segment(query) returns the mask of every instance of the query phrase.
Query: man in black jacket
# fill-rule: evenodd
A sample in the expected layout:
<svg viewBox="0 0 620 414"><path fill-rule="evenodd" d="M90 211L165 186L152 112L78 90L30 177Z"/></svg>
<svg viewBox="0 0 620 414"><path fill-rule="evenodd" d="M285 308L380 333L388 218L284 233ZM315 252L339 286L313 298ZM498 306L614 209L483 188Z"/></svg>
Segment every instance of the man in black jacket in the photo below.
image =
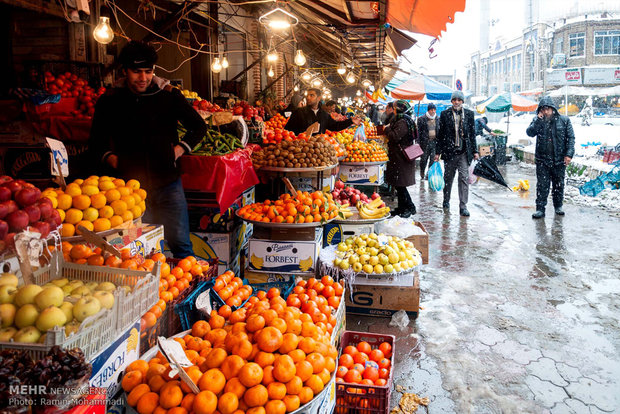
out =
<svg viewBox="0 0 620 414"><path fill-rule="evenodd" d="M549 185L552 184L552 198L556 215L565 215L562 209L563 201L565 169L569 165L574 154L574 134L571 122L568 117L560 115L552 99L548 96L542 98L537 109L537 115L526 130L527 136L536 137L535 158L536 164L537 186L536 211L532 216L535 220L544 217L549 191Z"/></svg>
<svg viewBox="0 0 620 414"><path fill-rule="evenodd" d="M463 92L456 90L452 95L451 99L452 107L442 111L439 121L439 136L437 142L437 153L442 155L445 163L443 199L443 208L448 211L452 185L457 169L459 174L459 183L458 181L460 215L466 217L470 215L466 206L468 201L469 175L468 167L472 160L479 158L475 140L474 113L470 110L462 108L464 97ZM435 161L439 160L439 155L435 155Z"/></svg>
<svg viewBox="0 0 620 414"><path fill-rule="evenodd" d="M324 110L319 105L322 93L320 89L312 88L307 90L306 101L307 103L305 107L295 110L284 128L293 132L297 135L304 132L308 135L315 133L323 134L327 130L334 131L340 131L348 127L353 124L359 125L361 121L359 117L355 117L341 121L336 121Z"/></svg>
<svg viewBox="0 0 620 414"><path fill-rule="evenodd" d="M417 127L419 144L424 152L420 159L420 177L421 181L425 179L425 171L428 160L429 163L429 168L433 164L436 153L436 143L439 127L439 123L436 114L436 107L434 103L429 103L425 114L417 119Z"/></svg>
<svg viewBox="0 0 620 414"><path fill-rule="evenodd" d="M148 193L144 222L163 224L167 243L175 257L194 255L189 237L189 227L187 206L176 161L183 153L189 153L205 134L207 125L177 89L170 86L168 81L154 76L154 66L157 60L157 54L154 48L146 43L131 41L123 49L118 58L126 77L119 80L96 104L89 144L94 166L101 166L110 173L125 179L137 178ZM180 121L187 131L182 140L178 138L177 125Z"/></svg>

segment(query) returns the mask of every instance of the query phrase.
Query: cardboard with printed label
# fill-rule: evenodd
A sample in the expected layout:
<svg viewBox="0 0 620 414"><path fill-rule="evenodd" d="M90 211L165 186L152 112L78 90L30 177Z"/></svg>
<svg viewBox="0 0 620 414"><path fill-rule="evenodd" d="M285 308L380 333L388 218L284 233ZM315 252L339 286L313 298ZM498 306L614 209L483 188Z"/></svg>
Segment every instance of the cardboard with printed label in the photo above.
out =
<svg viewBox="0 0 620 414"><path fill-rule="evenodd" d="M214 233L190 232L190 238L195 256L200 259L211 259L218 258L218 265L228 266L230 261L235 258L241 247L240 245L243 241L244 234L241 233L242 226L238 225L232 231L223 233Z"/></svg>
<svg viewBox="0 0 620 414"><path fill-rule="evenodd" d="M139 358L140 344L140 322L136 322L128 327L114 342L90 361L92 365L92 372L89 383L91 387L107 388L107 399L113 398L120 389L120 385L123 372L128 365Z"/></svg>
<svg viewBox="0 0 620 414"><path fill-rule="evenodd" d="M162 252L164 244L164 229L162 225L146 224L142 224L134 228L124 229L118 233L103 237L111 245L118 248L129 248L132 255L139 254L145 256L157 252Z"/></svg>
<svg viewBox="0 0 620 414"><path fill-rule="evenodd" d="M413 285L396 287L394 286L353 285L351 294L347 293L345 296L347 313L372 316L385 317L390 317L400 310L405 310L410 317L416 318L419 310L420 293L419 280L419 275L415 271Z"/></svg>
<svg viewBox="0 0 620 414"><path fill-rule="evenodd" d="M248 251L248 266L249 270L270 273L304 273L316 271L319 252L322 244L323 228L317 228L315 232L315 239L312 241L277 241L269 239L259 239L254 237L249 240Z"/></svg>
<svg viewBox="0 0 620 414"><path fill-rule="evenodd" d="M374 230L374 224L343 224L329 223L324 226L323 248L332 245L336 245L350 237L359 235L372 233Z"/></svg>
<svg viewBox="0 0 620 414"><path fill-rule="evenodd" d="M316 176L310 177L287 177L290 179L291 183L296 189L298 191L304 191L313 192L318 190L321 191L329 192L334 189L335 181L335 176L331 175L323 178L319 187L318 180Z"/></svg>
<svg viewBox="0 0 620 414"><path fill-rule="evenodd" d="M429 235L424 225L420 222L416 222L416 226L417 226L423 230L425 234L423 235L413 235L405 239L411 241L416 249L420 252L423 264L429 264Z"/></svg>
<svg viewBox="0 0 620 414"><path fill-rule="evenodd" d="M341 164L339 175L339 179L347 185L382 185L384 182L386 164L363 166Z"/></svg>

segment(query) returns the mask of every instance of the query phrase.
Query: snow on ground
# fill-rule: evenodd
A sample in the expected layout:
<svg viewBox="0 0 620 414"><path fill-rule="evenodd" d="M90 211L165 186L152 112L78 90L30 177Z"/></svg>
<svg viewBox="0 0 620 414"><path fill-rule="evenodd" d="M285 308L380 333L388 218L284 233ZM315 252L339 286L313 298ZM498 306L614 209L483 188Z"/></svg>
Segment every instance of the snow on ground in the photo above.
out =
<svg viewBox="0 0 620 414"><path fill-rule="evenodd" d="M595 197L581 195L578 188L570 185L566 185L565 188L564 200L567 202L583 206L598 208L600 208L616 215L620 216L620 190L605 189Z"/></svg>

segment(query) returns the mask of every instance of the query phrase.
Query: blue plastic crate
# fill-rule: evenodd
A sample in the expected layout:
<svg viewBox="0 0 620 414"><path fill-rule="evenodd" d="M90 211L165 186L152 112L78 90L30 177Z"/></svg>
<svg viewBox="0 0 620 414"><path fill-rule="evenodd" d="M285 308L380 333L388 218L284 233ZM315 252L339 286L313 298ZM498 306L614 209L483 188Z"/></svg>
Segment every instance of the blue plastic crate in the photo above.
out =
<svg viewBox="0 0 620 414"><path fill-rule="evenodd" d="M200 313L196 308L195 304L196 300L199 295L212 287L214 283L213 280L200 282L190 294L181 302L174 306L174 311L178 316L180 320L182 331L189 330L196 321L203 319L202 315Z"/></svg>
<svg viewBox="0 0 620 414"><path fill-rule="evenodd" d="M286 300L295 287L295 280L292 278L287 281L280 281L264 283L260 283L250 284L253 289L253 296L255 296L258 291L263 291L268 292L271 288L275 287L279 289L281 293L281 297Z"/></svg>
<svg viewBox="0 0 620 414"><path fill-rule="evenodd" d="M212 308L215 310L219 310L219 308L225 305L225 301L221 298L215 290L211 290L211 296ZM234 306L231 307L232 311L234 311L242 307L243 307L249 298L248 298L239 306L238 307ZM243 281L243 285L247 285L249 284L248 280L244 278Z"/></svg>

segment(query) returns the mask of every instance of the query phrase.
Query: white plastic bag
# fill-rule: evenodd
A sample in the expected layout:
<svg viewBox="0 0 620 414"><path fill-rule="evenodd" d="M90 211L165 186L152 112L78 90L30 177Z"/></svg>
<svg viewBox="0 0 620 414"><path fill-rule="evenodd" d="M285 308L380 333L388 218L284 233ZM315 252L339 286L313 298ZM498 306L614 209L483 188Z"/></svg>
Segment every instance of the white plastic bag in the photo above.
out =
<svg viewBox="0 0 620 414"><path fill-rule="evenodd" d="M379 222L375 224L375 232L398 237L404 239L413 235L423 235L424 231L415 224L415 220L403 218L399 216L395 216L395 217Z"/></svg>
<svg viewBox="0 0 620 414"><path fill-rule="evenodd" d="M478 176L476 176L473 172L475 168L479 161L474 159L470 165L468 171L469 169L469 176L468 180L469 184L473 184L478 181Z"/></svg>

